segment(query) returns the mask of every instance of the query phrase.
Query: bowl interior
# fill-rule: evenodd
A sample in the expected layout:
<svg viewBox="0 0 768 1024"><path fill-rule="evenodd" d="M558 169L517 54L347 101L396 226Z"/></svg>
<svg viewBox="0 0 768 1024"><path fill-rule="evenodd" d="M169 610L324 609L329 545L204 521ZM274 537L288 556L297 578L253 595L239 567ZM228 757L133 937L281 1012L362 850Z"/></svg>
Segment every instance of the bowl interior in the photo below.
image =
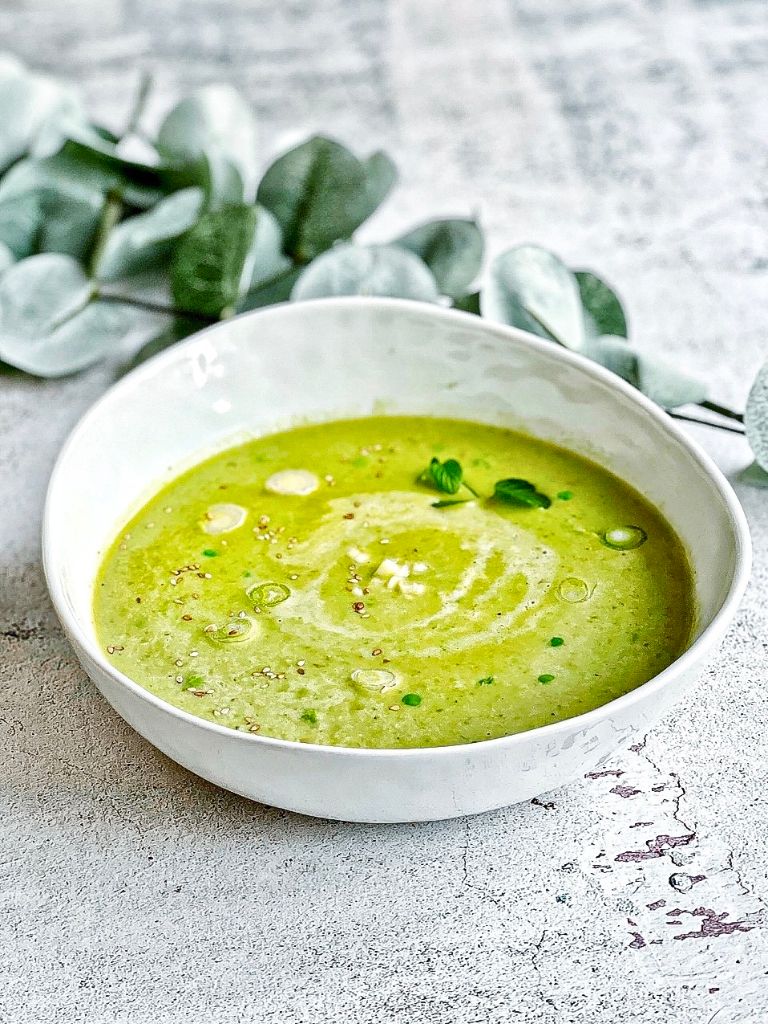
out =
<svg viewBox="0 0 768 1024"><path fill-rule="evenodd" d="M518 428L593 458L636 487L661 510L683 539L693 566L701 632L717 614L733 584L745 542L725 484L667 421L616 379L553 345L467 315L391 300L328 300L276 307L220 324L144 365L111 390L81 422L64 449L51 482L46 517L46 569L58 604L71 613L85 641L95 642L91 608L93 581L102 555L126 519L171 475L223 447L295 424L376 413L443 415Z"/></svg>

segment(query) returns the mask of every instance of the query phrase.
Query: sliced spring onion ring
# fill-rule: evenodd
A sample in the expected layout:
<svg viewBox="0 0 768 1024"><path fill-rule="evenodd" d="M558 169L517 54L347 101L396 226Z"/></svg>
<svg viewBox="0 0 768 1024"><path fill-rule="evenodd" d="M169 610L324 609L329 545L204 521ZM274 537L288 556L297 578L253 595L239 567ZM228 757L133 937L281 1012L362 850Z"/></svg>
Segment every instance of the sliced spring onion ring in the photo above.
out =
<svg viewBox="0 0 768 1024"><path fill-rule="evenodd" d="M574 577L569 577L561 581L557 589L557 593L560 598L567 603L582 603L588 600L591 596L592 591L584 580Z"/></svg>
<svg viewBox="0 0 768 1024"><path fill-rule="evenodd" d="M261 584L255 584L247 588L246 592L248 596L253 602L256 607L273 607L283 602L290 596L291 592L289 588L283 584L268 582Z"/></svg>
<svg viewBox="0 0 768 1024"><path fill-rule="evenodd" d="M395 674L390 671L383 669L356 669L351 674L352 680L367 689L383 693L396 687L398 684Z"/></svg>
<svg viewBox="0 0 768 1024"><path fill-rule="evenodd" d="M601 540L604 545L612 549L619 550L632 550L642 545L647 539L647 534L642 528L632 525L618 526L605 531L601 536Z"/></svg>
<svg viewBox="0 0 768 1024"><path fill-rule="evenodd" d="M320 483L317 476L309 471L302 469L286 469L272 474L265 483L266 489L278 495L305 496L316 490Z"/></svg>
<svg viewBox="0 0 768 1024"><path fill-rule="evenodd" d="M249 618L238 618L227 621L227 622L206 634L209 639L217 643L234 643L243 641L249 638L252 631L253 623Z"/></svg>
<svg viewBox="0 0 768 1024"><path fill-rule="evenodd" d="M204 532L210 535L217 535L233 531L244 523L247 515L247 510L239 505L227 503L212 504L207 510L201 522L201 527Z"/></svg>

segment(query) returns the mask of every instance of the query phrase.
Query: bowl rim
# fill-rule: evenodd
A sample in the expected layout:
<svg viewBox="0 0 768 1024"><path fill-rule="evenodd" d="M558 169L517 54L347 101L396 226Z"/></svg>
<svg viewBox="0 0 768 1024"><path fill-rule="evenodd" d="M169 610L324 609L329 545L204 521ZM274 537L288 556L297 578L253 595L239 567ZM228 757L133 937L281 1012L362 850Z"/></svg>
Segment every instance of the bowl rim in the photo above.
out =
<svg viewBox="0 0 768 1024"><path fill-rule="evenodd" d="M457 310L408 299L350 296L313 299L299 303L285 302L245 312L227 320L212 324L146 361L112 384L80 417L57 455L47 488L42 524L42 560L45 579L54 608L77 654L82 650L100 671L158 711L221 738L294 752L304 750L322 756L382 757L388 759L464 756L470 751L479 754L527 742L531 736L543 740L590 727L614 710L623 710L661 690L670 680L696 665L733 618L751 576L752 546L746 516L732 487L712 458L659 406L621 378L583 355L520 329ZM666 668L633 690L584 713L521 732L470 743L401 748L355 747L301 742L243 732L191 714L158 697L112 665L95 642L86 635L79 617L70 612L52 538L52 523L57 495L65 479L66 458L99 410L113 401L123 388L155 375L165 365L182 359L208 334L226 330L232 322L247 319L258 320L290 313L310 316L316 308L361 308L413 312L429 317L466 324L574 367L612 389L642 409L703 471L719 493L732 528L735 545L735 567L730 586L712 620L695 640Z"/></svg>

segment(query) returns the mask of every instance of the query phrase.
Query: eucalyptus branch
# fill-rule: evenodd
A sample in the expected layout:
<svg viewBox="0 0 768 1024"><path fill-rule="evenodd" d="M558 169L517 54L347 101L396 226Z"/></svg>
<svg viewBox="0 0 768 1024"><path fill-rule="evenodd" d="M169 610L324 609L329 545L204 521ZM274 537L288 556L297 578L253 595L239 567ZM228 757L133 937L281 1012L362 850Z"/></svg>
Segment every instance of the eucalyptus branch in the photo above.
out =
<svg viewBox="0 0 768 1024"><path fill-rule="evenodd" d="M45 121L36 77L21 66L0 82L0 145L8 135L13 142L13 186L0 221L0 365L19 365L42 376L59 376L85 367L94 352L103 354L130 329L129 317L116 317L96 303L86 312L84 302L98 300L170 318L160 340L163 346L236 313L285 301L340 295L388 296L435 303L448 296L456 307L525 330L582 354L625 379L677 420L747 436L759 464L768 466L768 363L760 372L749 394L748 416L703 397L702 382L678 361L673 366L629 340L628 321L619 295L592 270L571 268L554 253L533 244L514 245L493 258L487 283L482 281L484 237L476 217L429 219L389 242L361 246L354 240L356 232L386 198L398 177L394 163L382 151L361 157L335 140L316 134L276 158L266 169L259 166L258 126L248 103L233 90L210 84L194 91L166 114L156 133L143 130L141 123L153 81L145 71L137 79L122 137L139 137L167 156L161 166L124 157L114 136L95 127L67 150L68 126L61 124L64 152L48 157L44 181L34 159L38 124ZM129 293L131 276L156 267L166 274L170 298L162 302ZM84 202L70 203L73 173ZM144 349L145 357L158 350L158 338ZM256 181L256 202L243 198ZM52 239L61 241L63 251L50 251ZM25 338L35 338L33 359ZM93 242L83 259L84 239Z"/></svg>
<svg viewBox="0 0 768 1024"><path fill-rule="evenodd" d="M191 310L179 308L155 301L142 299L135 296L100 290L94 296L104 302L124 305L154 313L175 317L183 317L205 326L209 326L219 321L219 317L214 317Z"/></svg>
<svg viewBox="0 0 768 1024"><path fill-rule="evenodd" d="M143 115L147 101L153 85L153 76L144 69L141 74L131 110L123 133L123 137L129 136L133 134L140 134L138 131L139 123Z"/></svg>
<svg viewBox="0 0 768 1024"><path fill-rule="evenodd" d="M742 423L744 422L744 415L719 404L706 400L699 403L700 407L716 413L722 416L736 421Z"/></svg>
<svg viewBox="0 0 768 1024"><path fill-rule="evenodd" d="M678 412L674 410L666 409L668 415L675 419L700 425L740 435L745 437L745 430L725 423L701 418ZM705 403L700 403L703 407Z"/></svg>

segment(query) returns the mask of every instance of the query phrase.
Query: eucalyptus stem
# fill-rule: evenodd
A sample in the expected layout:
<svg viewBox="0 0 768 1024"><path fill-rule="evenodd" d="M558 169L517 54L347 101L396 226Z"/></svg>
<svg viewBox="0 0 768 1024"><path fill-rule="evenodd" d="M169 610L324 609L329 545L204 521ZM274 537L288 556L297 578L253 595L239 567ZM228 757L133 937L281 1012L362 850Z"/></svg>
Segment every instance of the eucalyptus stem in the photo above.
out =
<svg viewBox="0 0 768 1024"><path fill-rule="evenodd" d="M174 317L183 317L194 321L203 325L208 326L218 322L219 318L200 313L195 311L179 308L155 301L143 299L133 296L99 290L96 297L101 301L125 305L151 312Z"/></svg>
<svg viewBox="0 0 768 1024"><path fill-rule="evenodd" d="M563 347L567 347L564 342L550 326L534 311L528 307L523 306L524 312L546 332L551 340Z"/></svg>
<svg viewBox="0 0 768 1024"><path fill-rule="evenodd" d="M744 415L719 404L707 400L697 403L700 407L716 413L721 416L743 423L744 421Z"/></svg>
<svg viewBox="0 0 768 1024"><path fill-rule="evenodd" d="M145 70L141 74L132 107L123 133L123 137L137 133L139 123L143 115L147 100L153 85L153 76Z"/></svg>
<svg viewBox="0 0 768 1024"><path fill-rule="evenodd" d="M119 221L123 211L122 197L119 190L113 189L107 193L97 228L95 240L88 263L88 273L89 277L95 277L111 231Z"/></svg>
<svg viewBox="0 0 768 1024"><path fill-rule="evenodd" d="M745 431L737 427L728 424L693 416L668 409L666 412L672 418L740 435L745 437Z"/></svg>

